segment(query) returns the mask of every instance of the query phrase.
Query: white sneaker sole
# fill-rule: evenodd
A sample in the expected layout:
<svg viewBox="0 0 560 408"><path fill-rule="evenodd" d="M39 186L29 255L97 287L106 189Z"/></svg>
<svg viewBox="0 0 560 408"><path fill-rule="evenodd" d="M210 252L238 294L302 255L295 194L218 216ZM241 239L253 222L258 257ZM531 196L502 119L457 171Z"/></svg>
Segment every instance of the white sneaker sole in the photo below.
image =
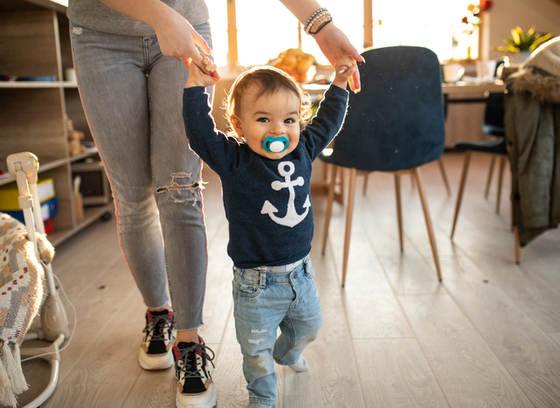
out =
<svg viewBox="0 0 560 408"><path fill-rule="evenodd" d="M217 396L215 388L213 382L207 392L212 394L211 398L207 403L203 400L207 398L199 397L183 397L177 390L176 403L176 408L212 408L216 407L217 401ZM180 399L187 399L190 401L180 401Z"/></svg>
<svg viewBox="0 0 560 408"><path fill-rule="evenodd" d="M151 356L145 353L143 349L140 349L139 358L138 356L139 365L144 369L149 371L154 370L162 370L170 368L174 363L171 349L168 353L156 356Z"/></svg>

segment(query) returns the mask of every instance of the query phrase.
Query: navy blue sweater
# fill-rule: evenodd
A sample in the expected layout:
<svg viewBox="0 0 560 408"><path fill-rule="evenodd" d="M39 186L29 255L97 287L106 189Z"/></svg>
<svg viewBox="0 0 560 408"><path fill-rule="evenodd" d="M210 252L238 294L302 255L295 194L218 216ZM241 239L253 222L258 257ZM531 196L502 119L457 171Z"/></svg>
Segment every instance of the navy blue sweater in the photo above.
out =
<svg viewBox="0 0 560 408"><path fill-rule="evenodd" d="M346 113L348 92L333 85L327 91L314 119L301 133L299 143L295 150L281 159L273 160L256 154L247 146L217 130L210 113L208 97L203 87L185 88L183 98L183 114L187 136L191 147L207 165L217 173L221 180L224 206L229 225L229 236L228 253L237 268L286 265L304 258L310 252L313 233L313 219L310 198L310 180L313 162L341 128Z"/></svg>

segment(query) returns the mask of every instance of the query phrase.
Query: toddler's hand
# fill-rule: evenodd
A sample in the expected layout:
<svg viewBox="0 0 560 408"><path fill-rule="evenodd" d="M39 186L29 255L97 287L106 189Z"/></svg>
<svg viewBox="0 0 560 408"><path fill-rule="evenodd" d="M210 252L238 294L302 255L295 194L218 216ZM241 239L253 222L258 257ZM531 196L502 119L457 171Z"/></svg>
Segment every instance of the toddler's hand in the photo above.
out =
<svg viewBox="0 0 560 408"><path fill-rule="evenodd" d="M333 80L333 84L342 88L346 90L346 85L351 76L355 73L358 68L355 60L349 55L343 55L335 64L335 76Z"/></svg>
<svg viewBox="0 0 560 408"><path fill-rule="evenodd" d="M218 73L216 64L209 58L205 55L201 53L201 55L203 58L202 62L203 66L202 68L195 64L191 61L189 65L189 77L185 87L190 88L188 87L201 86L206 87L214 85L218 81L220 77L219 73Z"/></svg>

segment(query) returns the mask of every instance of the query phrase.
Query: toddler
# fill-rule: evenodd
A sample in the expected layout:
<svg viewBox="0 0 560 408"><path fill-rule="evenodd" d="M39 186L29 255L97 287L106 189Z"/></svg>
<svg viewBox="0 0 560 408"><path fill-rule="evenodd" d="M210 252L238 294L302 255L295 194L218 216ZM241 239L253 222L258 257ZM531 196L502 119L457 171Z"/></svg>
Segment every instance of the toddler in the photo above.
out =
<svg viewBox="0 0 560 408"><path fill-rule="evenodd" d="M275 404L277 379L274 363L290 366L294 371L308 371L308 365L301 352L316 338L322 324L321 307L314 279L314 272L309 255L313 233L313 221L310 197L310 180L313 161L330 142L342 126L347 106L346 82L357 69L355 61L348 55L336 62L334 82L326 92L314 119L308 124L311 112L309 103L297 83L284 72L272 67L256 67L245 72L233 83L226 105L226 115L233 131L228 137L215 128L205 87L215 85L215 65L206 57L206 73L192 63L183 98L183 115L190 146L220 177L225 210L229 225L228 253L234 264L233 291L236 334L243 356L243 371L248 384L250 408L271 407Z"/></svg>

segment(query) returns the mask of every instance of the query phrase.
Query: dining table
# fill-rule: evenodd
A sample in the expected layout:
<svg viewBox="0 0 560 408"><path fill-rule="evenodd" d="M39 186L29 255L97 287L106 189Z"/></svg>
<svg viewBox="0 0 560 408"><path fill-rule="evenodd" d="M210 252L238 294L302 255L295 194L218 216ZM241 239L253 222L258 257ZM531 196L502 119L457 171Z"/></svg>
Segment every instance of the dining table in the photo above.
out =
<svg viewBox="0 0 560 408"><path fill-rule="evenodd" d="M442 91L445 103L486 103L492 96L492 94L498 94L506 92L506 85L502 79L484 80L477 78L466 78L463 80L449 83L445 82L442 83Z"/></svg>
<svg viewBox="0 0 560 408"><path fill-rule="evenodd" d="M467 77L462 80L454 82L442 82L442 92L447 103L482 103L487 101L489 95L493 93L500 93L505 92L506 88L504 81L500 79L484 80L480 78L469 78ZM302 89L310 95L314 100L321 99L322 95L328 88L329 84L302 84Z"/></svg>

